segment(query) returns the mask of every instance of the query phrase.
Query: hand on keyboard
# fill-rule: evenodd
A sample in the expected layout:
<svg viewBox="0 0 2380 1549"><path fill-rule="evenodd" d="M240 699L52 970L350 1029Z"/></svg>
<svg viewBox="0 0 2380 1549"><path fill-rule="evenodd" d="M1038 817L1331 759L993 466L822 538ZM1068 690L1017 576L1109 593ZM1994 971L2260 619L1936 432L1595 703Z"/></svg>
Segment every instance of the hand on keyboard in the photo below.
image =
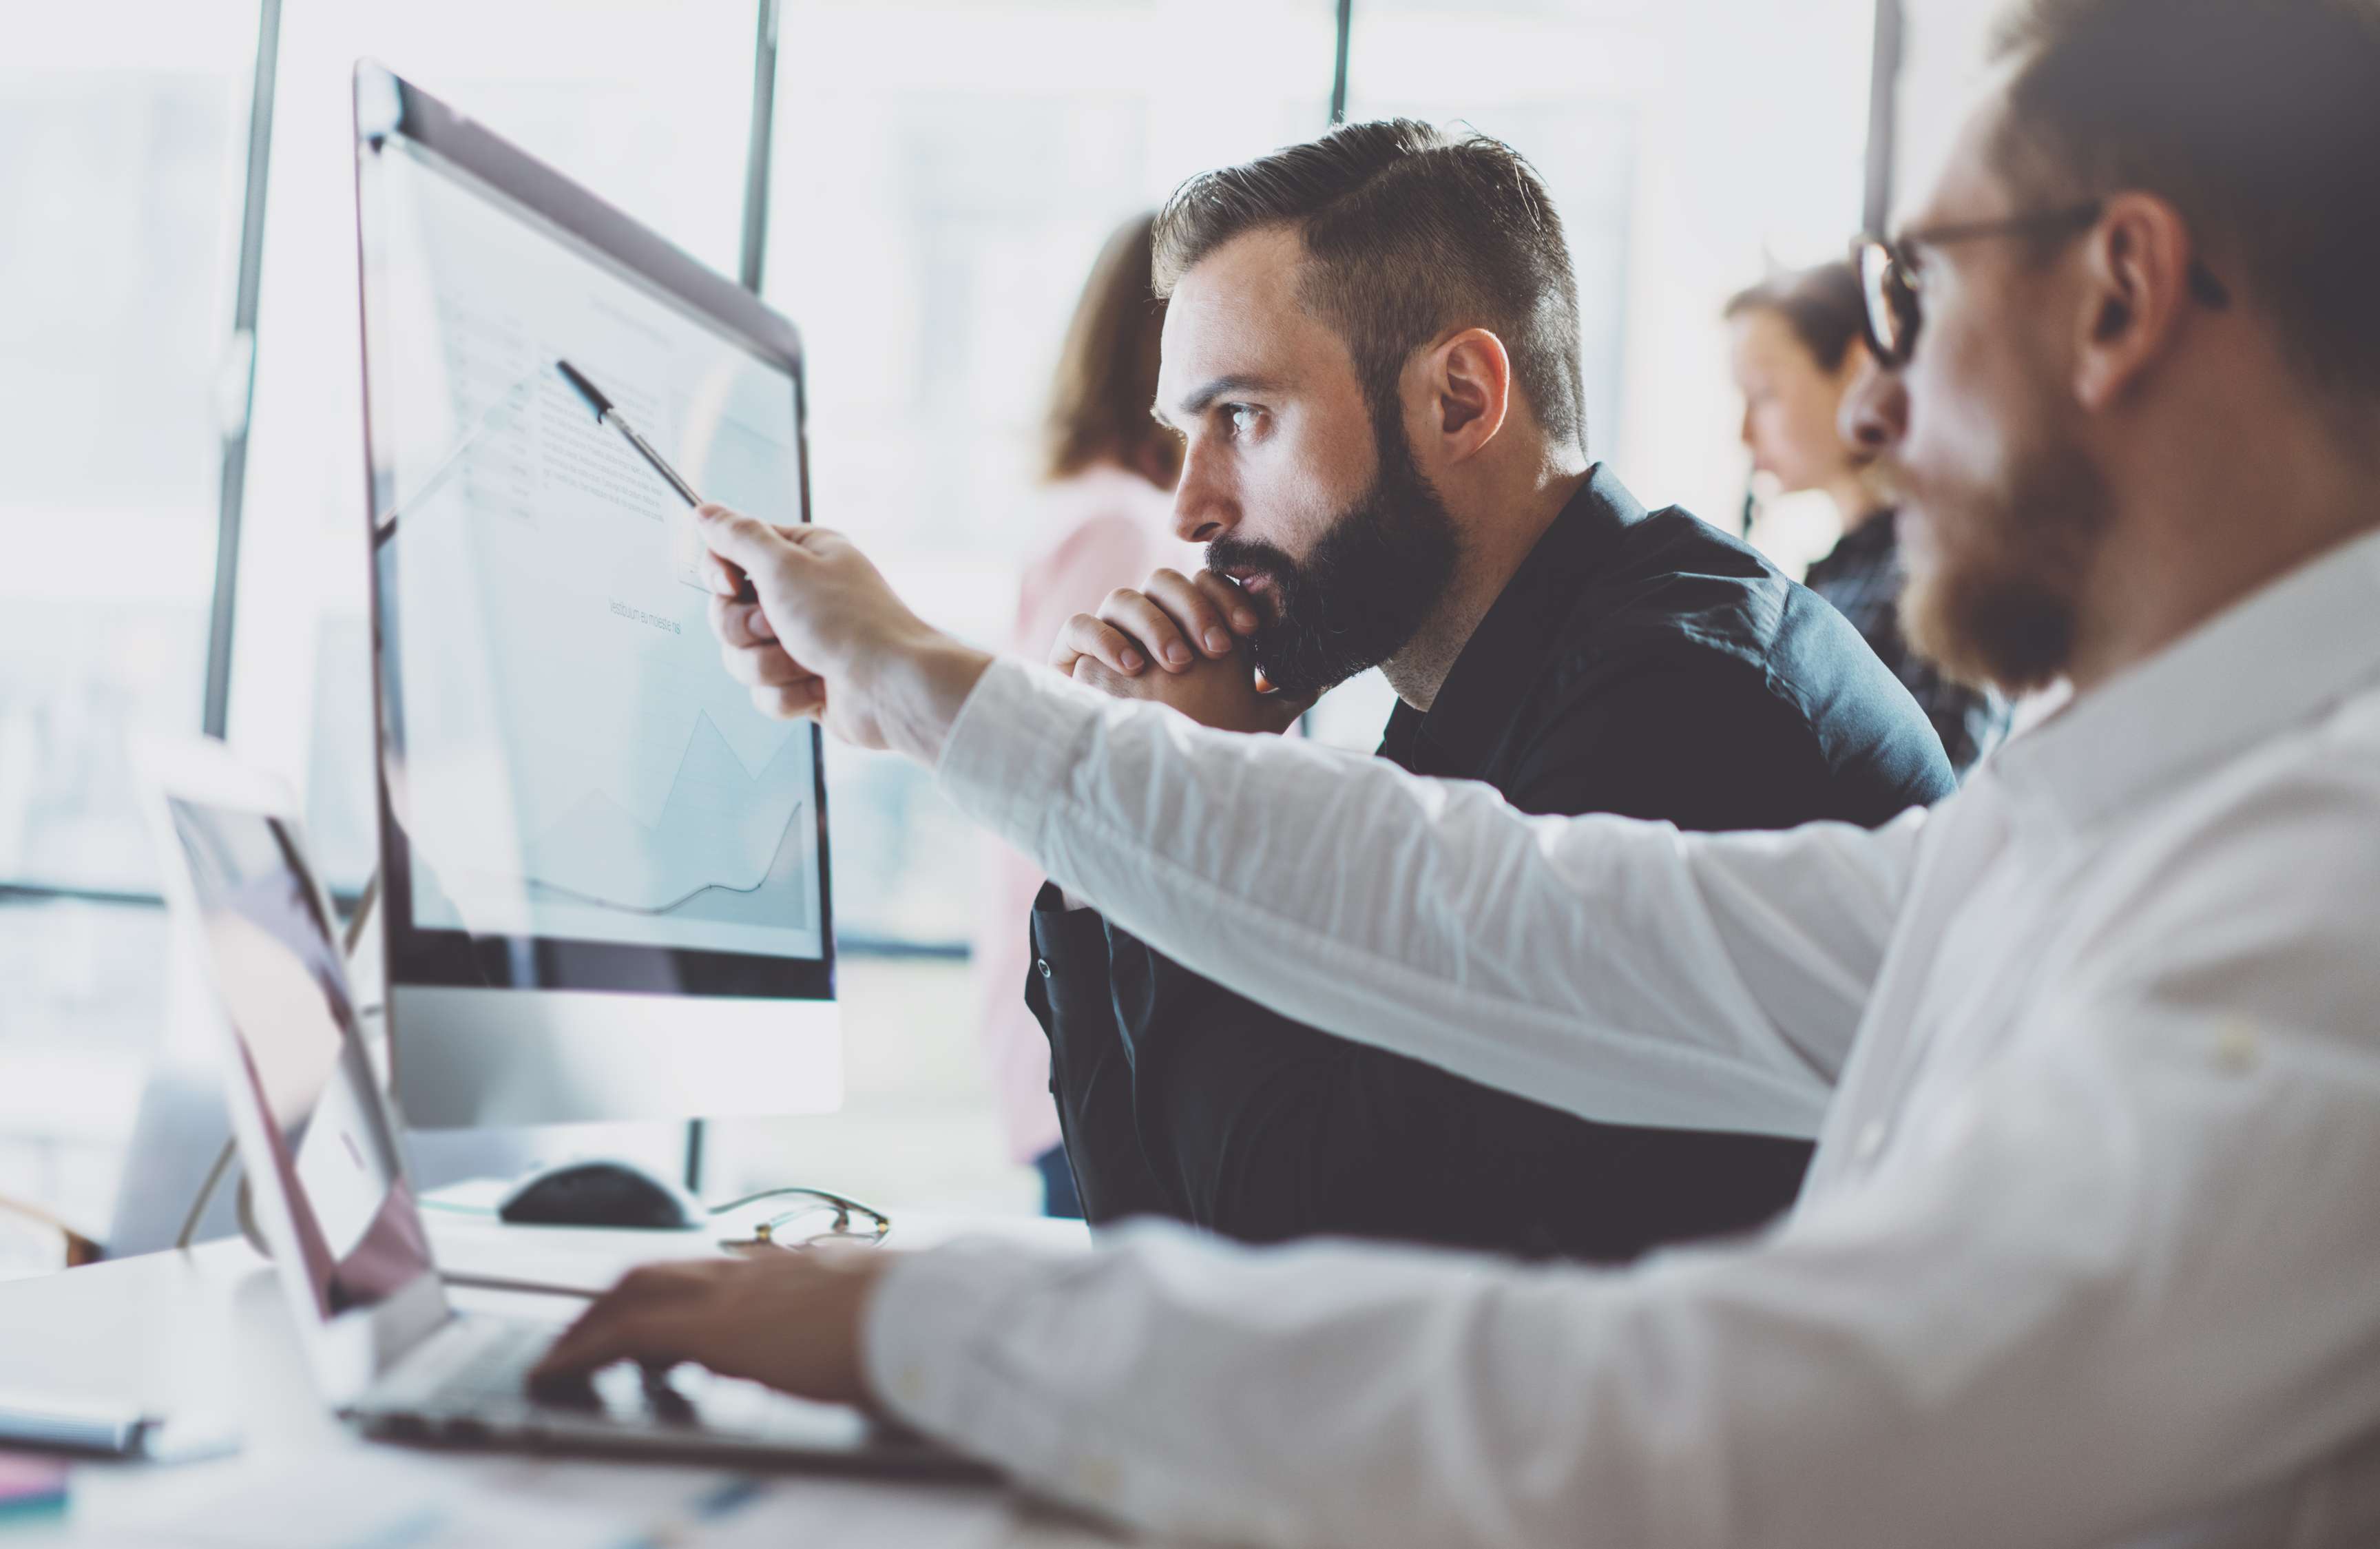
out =
<svg viewBox="0 0 2380 1549"><path fill-rule="evenodd" d="M750 1379L804 1397L831 1402L869 1405L861 1370L859 1334L861 1316L878 1276L894 1262L880 1250L813 1249L743 1259L660 1263L633 1270L546 1351L531 1374L532 1388L585 1375L625 1359L664 1370L679 1361L693 1361L725 1375Z"/></svg>

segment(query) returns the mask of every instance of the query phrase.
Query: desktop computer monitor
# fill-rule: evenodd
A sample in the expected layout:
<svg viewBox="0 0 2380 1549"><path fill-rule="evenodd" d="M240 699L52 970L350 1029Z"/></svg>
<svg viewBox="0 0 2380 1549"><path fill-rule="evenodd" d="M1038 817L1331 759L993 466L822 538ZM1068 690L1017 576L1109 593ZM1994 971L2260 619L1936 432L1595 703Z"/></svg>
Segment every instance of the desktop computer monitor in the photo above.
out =
<svg viewBox="0 0 2380 1549"><path fill-rule="evenodd" d="M768 719L724 670L709 626L701 553L683 500L556 371L565 360L701 494L780 524L808 520L802 348L793 324L628 217L405 80L366 61L355 80L382 908L394 1083L409 1125L438 1128L828 1110L840 1103L841 1075L820 743L815 725Z"/></svg>

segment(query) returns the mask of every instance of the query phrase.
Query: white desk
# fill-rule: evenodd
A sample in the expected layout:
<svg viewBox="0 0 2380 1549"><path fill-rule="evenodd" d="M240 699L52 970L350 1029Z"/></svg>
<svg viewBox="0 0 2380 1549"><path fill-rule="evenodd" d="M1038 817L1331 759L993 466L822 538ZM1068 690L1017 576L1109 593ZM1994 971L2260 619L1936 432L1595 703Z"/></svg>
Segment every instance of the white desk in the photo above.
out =
<svg viewBox="0 0 2380 1549"><path fill-rule="evenodd" d="M134 1544L301 1544L319 1549L360 1540L298 1525L305 1507L288 1506L293 1477L340 1508L378 1510L382 1524L445 1491L469 1491L474 1511L513 1512L512 1531L485 1526L478 1538L404 1537L405 1543L594 1542L560 1530L606 1523L601 1539L625 1548L635 1543L931 1545L987 1549L1085 1549L1121 1541L992 1487L774 1475L754 1503L688 1531L682 1510L729 1477L717 1470L419 1452L362 1443L334 1422L315 1400L271 1265L237 1239L0 1285L0 1389L140 1401L168 1411L203 1404L239 1421L246 1443L238 1458L166 1469L92 1465L77 1471L67 1542ZM625 1257L656 1257L650 1235L507 1228L480 1219L433 1219L439 1253L453 1270L603 1283ZM457 1304L519 1316L568 1317L582 1301L458 1289ZM953 1223L905 1219L896 1212L895 1239L921 1243L953 1230ZM994 1228L1079 1239L1080 1226L1023 1221ZM523 1534L520 1522L541 1520L555 1530ZM161 1536L159 1518L179 1524Z"/></svg>

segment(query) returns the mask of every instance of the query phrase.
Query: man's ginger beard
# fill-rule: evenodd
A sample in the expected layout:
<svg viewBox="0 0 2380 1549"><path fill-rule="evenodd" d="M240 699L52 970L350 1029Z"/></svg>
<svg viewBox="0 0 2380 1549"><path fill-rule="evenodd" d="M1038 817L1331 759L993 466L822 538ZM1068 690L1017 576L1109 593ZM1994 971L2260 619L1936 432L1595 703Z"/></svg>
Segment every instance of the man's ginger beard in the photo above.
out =
<svg viewBox="0 0 2380 1549"><path fill-rule="evenodd" d="M1913 557L1898 611L1908 643L1951 677L1973 686L1990 685L2012 695L2045 689L2068 671L2077 640L2082 589L2109 526L2110 500L2103 479L2078 446L2046 430L2013 458L1999 482L1958 496L1961 516L1929 520L1930 552Z"/></svg>

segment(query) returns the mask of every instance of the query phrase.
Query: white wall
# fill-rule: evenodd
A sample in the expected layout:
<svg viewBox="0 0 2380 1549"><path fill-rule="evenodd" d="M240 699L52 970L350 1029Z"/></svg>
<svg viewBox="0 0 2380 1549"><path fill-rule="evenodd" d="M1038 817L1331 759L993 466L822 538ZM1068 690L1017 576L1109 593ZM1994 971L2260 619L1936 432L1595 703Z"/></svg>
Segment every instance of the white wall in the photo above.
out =
<svg viewBox="0 0 2380 1549"><path fill-rule="evenodd" d="M1986 76L1985 49L2002 0L1903 0L1905 19L1902 63L1898 90L1893 205L1896 219L1903 217L1927 194L1962 120Z"/></svg>
<svg viewBox="0 0 2380 1549"><path fill-rule="evenodd" d="M1859 223L1873 18L1871 0L1797 0L1791 5L1747 6L1726 0L1676 0L1658 10L1661 72L1645 94L1633 218L1619 433L1597 445L1647 505L1679 502L1720 527L1732 528L1743 494L1747 463L1737 440L1742 408L1728 372L1724 300L1768 273L1840 258Z"/></svg>

